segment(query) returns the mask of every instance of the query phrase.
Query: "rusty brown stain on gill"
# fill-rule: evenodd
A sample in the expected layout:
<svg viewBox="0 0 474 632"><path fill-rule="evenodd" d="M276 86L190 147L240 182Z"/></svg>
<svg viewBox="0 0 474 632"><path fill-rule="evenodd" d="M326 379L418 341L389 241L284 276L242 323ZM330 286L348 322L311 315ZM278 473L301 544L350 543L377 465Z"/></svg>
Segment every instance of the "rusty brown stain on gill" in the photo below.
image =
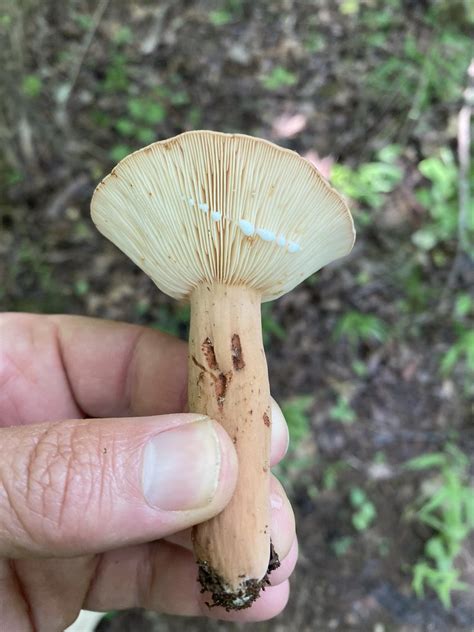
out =
<svg viewBox="0 0 474 632"><path fill-rule="evenodd" d="M212 370L220 370L217 363L213 345L209 337L207 337L202 344L202 350L208 366Z"/></svg>
<svg viewBox="0 0 474 632"><path fill-rule="evenodd" d="M231 350L232 360L233 366L236 371L242 370L245 366L245 362L243 357L240 339L240 336L237 334L233 334L231 341Z"/></svg>

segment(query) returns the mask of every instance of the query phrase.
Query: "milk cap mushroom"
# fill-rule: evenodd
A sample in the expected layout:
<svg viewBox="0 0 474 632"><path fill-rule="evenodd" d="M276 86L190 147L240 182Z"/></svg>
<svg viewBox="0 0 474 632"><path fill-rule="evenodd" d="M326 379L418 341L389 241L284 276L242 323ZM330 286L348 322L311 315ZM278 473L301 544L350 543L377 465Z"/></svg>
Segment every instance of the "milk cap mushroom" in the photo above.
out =
<svg viewBox="0 0 474 632"><path fill-rule="evenodd" d="M262 340L260 304L285 294L324 265L351 252L355 236L353 222L346 203L311 164L295 153L261 139L238 134L195 131L157 142L124 158L96 188L91 204L92 218L98 229L136 263L169 296L191 302L188 397L190 411L205 414L221 423L233 440L239 459L239 475L236 490L229 504L217 517L194 528L193 539L201 586L212 594L212 605L220 605L229 610L249 607L268 582L268 573L278 565L278 551L274 551L270 541L269 469L271 414L268 375Z"/></svg>

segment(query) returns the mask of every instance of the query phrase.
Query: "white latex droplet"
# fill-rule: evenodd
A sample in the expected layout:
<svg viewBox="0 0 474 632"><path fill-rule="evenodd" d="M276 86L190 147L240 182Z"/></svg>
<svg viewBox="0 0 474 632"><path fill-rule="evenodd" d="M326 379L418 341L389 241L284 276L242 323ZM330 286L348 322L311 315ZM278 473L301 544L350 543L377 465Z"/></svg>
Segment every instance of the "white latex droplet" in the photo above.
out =
<svg viewBox="0 0 474 632"><path fill-rule="evenodd" d="M288 243L288 252L290 253L294 253L298 252L301 248L301 247L298 243L290 241Z"/></svg>
<svg viewBox="0 0 474 632"><path fill-rule="evenodd" d="M239 220L239 227L243 233L247 236L251 236L255 233L255 228L253 224L246 220L243 219Z"/></svg>
<svg viewBox="0 0 474 632"><path fill-rule="evenodd" d="M267 229L261 228L257 228L256 232L259 236L259 237L265 241L269 242L274 241L276 237L275 234L271 231Z"/></svg>

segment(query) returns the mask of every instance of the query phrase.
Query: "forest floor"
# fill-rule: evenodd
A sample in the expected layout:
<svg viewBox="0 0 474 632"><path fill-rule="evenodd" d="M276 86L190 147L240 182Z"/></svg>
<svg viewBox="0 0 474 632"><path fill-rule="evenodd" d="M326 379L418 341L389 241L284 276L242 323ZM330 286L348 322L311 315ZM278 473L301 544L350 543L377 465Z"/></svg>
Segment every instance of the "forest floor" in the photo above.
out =
<svg viewBox="0 0 474 632"><path fill-rule="evenodd" d="M195 128L256 134L302 153L351 196L359 236L351 256L330 266L263 310L272 395L291 410L301 407L294 445L280 473L294 504L301 553L287 610L274 621L251 626L255 631L311 631L352 630L380 632L474 630L474 539L466 538L456 564L470 589L453 593L453 608L446 610L432 591L417 599L411 587L412 571L432 530L413 519L414 508L431 474L406 470L405 461L456 444L472 462L474 455L472 377L458 342L473 323L469 291L474 285L472 262L459 248L457 234L450 225L457 219L457 178L441 184L418 166L431 156L445 162L447 174L457 159L456 133L469 60L465 47L473 23L463 19L463 2L358 1L234 0L217 5L206 0L120 3L75 1L57 3L28 0L0 17L0 28L10 44L0 50L2 112L0 170L2 174L0 253L0 303L3 309L80 314L146 324L186 337L188 310L159 293L148 278L94 229L89 217L89 200L95 185L123 155L147 143ZM230 630L236 626L133 611L119 614L99 624L103 632ZM357 489L376 512L371 520L354 527ZM428 207L435 187L447 189L440 202L455 209L438 219Z"/></svg>

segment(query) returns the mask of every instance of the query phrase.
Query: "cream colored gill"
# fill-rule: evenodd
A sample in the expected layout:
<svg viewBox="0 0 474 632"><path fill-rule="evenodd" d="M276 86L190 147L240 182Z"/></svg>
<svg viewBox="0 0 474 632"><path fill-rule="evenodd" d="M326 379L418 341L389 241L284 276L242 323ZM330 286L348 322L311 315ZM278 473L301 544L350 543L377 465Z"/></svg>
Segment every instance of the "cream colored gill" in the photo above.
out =
<svg viewBox="0 0 474 632"><path fill-rule="evenodd" d="M280 296L328 263L349 253L354 241L354 229L351 215L344 201L311 164L295 153L258 138L204 131L185 133L168 140L155 143L128 156L97 187L92 200L92 217L99 230L145 271L162 291L178 299L186 298L198 284L214 282L249 286L261 292L264 301Z"/></svg>

